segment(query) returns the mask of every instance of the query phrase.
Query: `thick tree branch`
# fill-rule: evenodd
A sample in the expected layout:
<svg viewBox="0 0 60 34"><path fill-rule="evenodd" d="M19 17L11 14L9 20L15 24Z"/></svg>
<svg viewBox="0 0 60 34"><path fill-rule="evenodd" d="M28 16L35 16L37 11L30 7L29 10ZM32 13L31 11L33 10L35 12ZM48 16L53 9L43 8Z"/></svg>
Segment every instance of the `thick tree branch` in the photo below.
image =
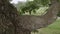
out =
<svg viewBox="0 0 60 34"><path fill-rule="evenodd" d="M57 14L59 10L58 11L59 7L59 4L56 0L55 3L52 1L52 4L50 8L48 9L46 14L42 16L33 16L27 15L23 15L18 18L20 23L18 23L18 26L22 26L22 28L29 29L29 30L33 30L45 27L54 22L57 18ZM53 5L53 3L54 3L54 4Z"/></svg>

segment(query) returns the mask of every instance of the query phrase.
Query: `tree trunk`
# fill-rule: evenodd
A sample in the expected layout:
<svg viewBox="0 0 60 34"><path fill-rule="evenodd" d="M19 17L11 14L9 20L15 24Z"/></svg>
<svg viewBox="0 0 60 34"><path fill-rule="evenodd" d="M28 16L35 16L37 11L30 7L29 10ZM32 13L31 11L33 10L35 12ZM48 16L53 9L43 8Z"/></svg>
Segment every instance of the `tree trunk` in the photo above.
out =
<svg viewBox="0 0 60 34"><path fill-rule="evenodd" d="M31 31L27 29L25 29L21 27L16 27L16 34L31 34Z"/></svg>
<svg viewBox="0 0 60 34"><path fill-rule="evenodd" d="M24 29L21 26L20 29L16 26L19 25L17 24L18 23L18 19L17 19L19 15L17 9L13 5L9 3L9 0L0 0L0 34L31 34L31 31L27 30L27 29ZM17 28L18 28L18 29ZM19 29L19 30L18 29Z"/></svg>
<svg viewBox="0 0 60 34"><path fill-rule="evenodd" d="M20 31L16 34L31 34L31 31L30 31L26 29L20 29Z"/></svg>

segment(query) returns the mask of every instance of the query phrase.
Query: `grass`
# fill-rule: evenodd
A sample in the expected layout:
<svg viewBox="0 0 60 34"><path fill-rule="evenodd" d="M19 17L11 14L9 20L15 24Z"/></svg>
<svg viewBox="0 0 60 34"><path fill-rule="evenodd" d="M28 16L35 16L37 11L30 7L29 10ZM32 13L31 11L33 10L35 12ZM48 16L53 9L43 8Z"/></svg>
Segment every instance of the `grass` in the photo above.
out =
<svg viewBox="0 0 60 34"><path fill-rule="evenodd" d="M39 32L36 32L35 34L56 34L60 34L60 19L57 19L54 23L45 28L38 29ZM34 31L33 33L32 31L32 34L34 34Z"/></svg>

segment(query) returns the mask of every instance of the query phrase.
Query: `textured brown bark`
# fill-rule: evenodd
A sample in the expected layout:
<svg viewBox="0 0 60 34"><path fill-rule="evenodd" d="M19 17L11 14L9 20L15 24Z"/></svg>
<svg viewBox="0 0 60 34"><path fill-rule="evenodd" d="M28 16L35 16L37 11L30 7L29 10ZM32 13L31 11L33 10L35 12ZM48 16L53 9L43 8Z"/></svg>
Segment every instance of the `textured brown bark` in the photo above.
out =
<svg viewBox="0 0 60 34"><path fill-rule="evenodd" d="M30 31L26 29L22 29L24 28L20 29L20 32L18 29L19 32L16 34L31 34L31 31Z"/></svg>
<svg viewBox="0 0 60 34"><path fill-rule="evenodd" d="M30 34L30 31L25 29L19 29L18 31L17 27L18 28L17 24L18 25L17 23L20 21L17 19L19 15L16 8L11 4L10 5L9 0L0 0L0 34ZM20 28L21 28L21 27L20 26Z"/></svg>
<svg viewBox="0 0 60 34"><path fill-rule="evenodd" d="M14 26L15 23L14 22L17 15L18 15L16 11L17 11L15 7L11 4L10 4L8 0L0 0L0 34L15 34L15 24ZM13 25L13 23L14 23L14 24Z"/></svg>

